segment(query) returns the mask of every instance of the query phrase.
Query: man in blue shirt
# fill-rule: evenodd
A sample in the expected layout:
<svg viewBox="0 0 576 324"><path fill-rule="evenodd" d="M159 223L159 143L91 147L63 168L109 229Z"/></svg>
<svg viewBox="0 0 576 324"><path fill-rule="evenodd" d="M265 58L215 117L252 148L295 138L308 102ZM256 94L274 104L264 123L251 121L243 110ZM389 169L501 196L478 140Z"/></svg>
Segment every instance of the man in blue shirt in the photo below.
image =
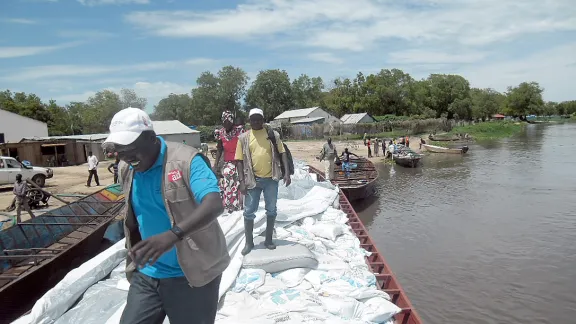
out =
<svg viewBox="0 0 576 324"><path fill-rule="evenodd" d="M167 315L171 324L214 323L218 301L218 294L221 274L205 285L198 287L192 287L179 262L179 254L187 254L188 250L177 251L175 245L187 236L196 231L197 224L193 224L191 220L213 221L223 210L217 178L202 154L195 155L190 164L189 190L193 196L196 207L189 211L190 216L175 224L166 209L165 195L163 191L164 169L167 153L167 143L153 131L152 123L147 114L138 108L126 108L115 115L110 126L111 134L103 145L117 152L119 159L130 165L128 170L132 175L131 187L124 184L124 188L131 188L130 193L125 193L137 225L141 240L129 249L129 256L139 268L131 275L127 304L121 319L122 324L151 323L161 323ZM222 235L219 225L220 233L214 232L214 236ZM122 181L127 181L125 176L121 174Z"/></svg>

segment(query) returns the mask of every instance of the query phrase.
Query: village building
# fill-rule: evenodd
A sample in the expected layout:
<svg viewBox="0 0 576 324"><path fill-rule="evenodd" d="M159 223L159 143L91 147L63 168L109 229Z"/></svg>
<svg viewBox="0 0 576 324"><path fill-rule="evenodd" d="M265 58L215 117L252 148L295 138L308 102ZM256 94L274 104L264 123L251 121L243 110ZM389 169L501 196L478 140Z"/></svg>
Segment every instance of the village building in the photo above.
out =
<svg viewBox="0 0 576 324"><path fill-rule="evenodd" d="M369 114L367 113L357 113L355 114L347 114L343 115L340 119L341 120L343 124L347 125L351 124L368 123L373 123L377 121Z"/></svg>
<svg viewBox="0 0 576 324"><path fill-rule="evenodd" d="M10 143L0 144L0 155L10 156L14 157L18 156L22 160L27 160L33 165L51 167L75 165L86 163L87 161L88 152L92 152L101 161L107 159L101 146L109 134L92 134L90 135L52 136L37 136L33 137L29 136L22 138L18 143ZM200 132L192 129L176 120L171 121L153 121L153 125L156 133L167 141L183 143L200 149Z"/></svg>
<svg viewBox="0 0 576 324"><path fill-rule="evenodd" d="M18 143L25 137L33 136L42 137L48 136L48 127L46 123L30 118L26 117L4 110L0 109L0 144L7 143Z"/></svg>
<svg viewBox="0 0 576 324"><path fill-rule="evenodd" d="M314 107L310 108L298 109L290 110L286 111L281 114L277 116L271 124L298 124L299 120L301 124L308 125L320 123L325 124L330 124L334 123L341 124L340 120L336 117L330 114L319 107Z"/></svg>

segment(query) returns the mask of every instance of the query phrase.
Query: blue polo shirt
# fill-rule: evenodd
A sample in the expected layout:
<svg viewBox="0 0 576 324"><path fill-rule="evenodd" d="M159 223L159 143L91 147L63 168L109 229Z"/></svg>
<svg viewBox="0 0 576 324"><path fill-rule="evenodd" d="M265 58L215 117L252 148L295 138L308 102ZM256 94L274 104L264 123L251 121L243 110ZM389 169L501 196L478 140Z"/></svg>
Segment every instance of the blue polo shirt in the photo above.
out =
<svg viewBox="0 0 576 324"><path fill-rule="evenodd" d="M132 206L139 225L139 230L143 240L171 229L171 223L165 207L161 190L163 163L166 152L166 143L162 138L158 137L161 143L160 155L154 165L146 171L134 173L131 198ZM190 186L197 202L201 203L202 199L209 193L219 193L220 191L216 177L201 156L195 156L190 167ZM159 279L185 276L178 262L175 247L162 255L154 265L147 265L138 271L148 276Z"/></svg>

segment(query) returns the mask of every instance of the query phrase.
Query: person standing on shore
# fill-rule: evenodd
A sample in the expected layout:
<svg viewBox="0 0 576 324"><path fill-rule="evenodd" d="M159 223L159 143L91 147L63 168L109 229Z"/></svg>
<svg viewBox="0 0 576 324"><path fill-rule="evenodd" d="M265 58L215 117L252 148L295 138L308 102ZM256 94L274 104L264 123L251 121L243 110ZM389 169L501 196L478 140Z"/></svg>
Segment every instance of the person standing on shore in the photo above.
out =
<svg viewBox="0 0 576 324"><path fill-rule="evenodd" d="M367 133L365 132L363 136L363 141L365 147L367 143Z"/></svg>
<svg viewBox="0 0 576 324"><path fill-rule="evenodd" d="M237 144L239 136L245 131L242 125L234 126L232 113L229 111L224 111L221 116L223 127L216 133L217 148L217 152L213 168L218 176L222 199L225 210L230 213L241 209L242 205L241 200L242 196L239 190L239 181L238 170L235 159Z"/></svg>
<svg viewBox="0 0 576 324"><path fill-rule="evenodd" d="M371 142L369 138L366 143L366 144L368 151L368 158L371 158L372 156Z"/></svg>
<svg viewBox="0 0 576 324"><path fill-rule="evenodd" d="M254 248L253 233L255 213L258 209L260 198L263 193L265 205L267 221L264 246L271 250L276 248L272 239L277 212L278 184L282 177L281 160L284 167L284 174L283 179L286 186L291 184L288 160L283 144L277 132L271 131L275 139L277 150L273 147L267 127L264 127L264 115L261 109L255 108L250 110L249 115L251 130L241 134L237 143L235 158L238 164L240 183L239 190L246 195L245 199L244 220L246 244L241 252L242 256L248 254Z"/></svg>
<svg viewBox="0 0 576 324"><path fill-rule="evenodd" d="M230 262L225 236L216 218L224 211L217 180L210 166L208 159L191 146L178 142L168 142L155 134L151 119L143 110L136 108L127 108L120 111L113 117L110 127L110 134L102 146L112 146L120 159L119 175L125 197L124 231L128 253L126 264L126 275L130 283L126 304L120 320L120 324L151 323L162 323L167 315L170 324L214 324L216 315L221 277Z"/></svg>
<svg viewBox="0 0 576 324"><path fill-rule="evenodd" d="M325 176L328 181L334 179L335 164L335 160L337 157L337 152L335 147L332 143L332 139L328 138L326 143L323 146L321 154L319 160L322 162L324 159L325 171Z"/></svg>
<svg viewBox="0 0 576 324"><path fill-rule="evenodd" d="M114 184L118 183L118 166L120 162L120 161L117 155L115 157L115 161L108 166L107 170L114 175ZM111 170L112 169L114 170Z"/></svg>
<svg viewBox="0 0 576 324"><path fill-rule="evenodd" d="M100 186L99 179L97 171L97 169L99 162L96 156L94 156L92 152L91 150L88 154L88 168L89 174L86 187L90 187L91 186L92 178L93 176L97 186Z"/></svg>
<svg viewBox="0 0 576 324"><path fill-rule="evenodd" d="M380 139L376 138L374 140L374 153L377 158L379 155L379 140Z"/></svg>
<svg viewBox="0 0 576 324"><path fill-rule="evenodd" d="M14 184L13 193L15 196L16 218L16 224L21 224L21 209L24 208L26 212L28 212L31 218L35 217L31 211L28 202L27 194L28 190L28 186L26 182L22 180L22 174L16 174L16 180Z"/></svg>

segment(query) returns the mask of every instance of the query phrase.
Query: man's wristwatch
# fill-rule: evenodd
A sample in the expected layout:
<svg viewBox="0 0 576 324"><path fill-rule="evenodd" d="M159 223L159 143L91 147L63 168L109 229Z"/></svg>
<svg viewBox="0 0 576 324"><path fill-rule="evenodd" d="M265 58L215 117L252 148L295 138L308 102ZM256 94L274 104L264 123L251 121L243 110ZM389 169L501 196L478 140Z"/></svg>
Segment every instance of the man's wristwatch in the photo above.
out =
<svg viewBox="0 0 576 324"><path fill-rule="evenodd" d="M178 239L182 240L183 239L185 234L183 230L177 226L176 225L172 227L171 230L178 238Z"/></svg>

